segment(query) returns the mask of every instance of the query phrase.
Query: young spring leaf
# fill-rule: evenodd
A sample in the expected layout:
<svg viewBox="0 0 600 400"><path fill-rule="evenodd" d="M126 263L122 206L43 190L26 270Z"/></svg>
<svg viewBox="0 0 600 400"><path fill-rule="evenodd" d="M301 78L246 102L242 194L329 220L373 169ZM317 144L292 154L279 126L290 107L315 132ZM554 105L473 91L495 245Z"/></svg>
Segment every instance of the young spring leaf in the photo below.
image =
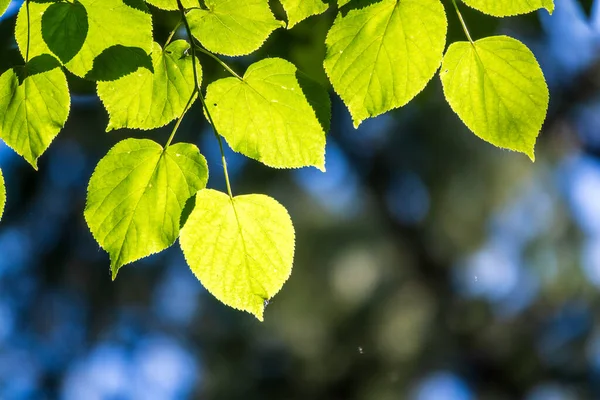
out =
<svg viewBox="0 0 600 400"><path fill-rule="evenodd" d="M335 90L340 96L349 109L356 127L366 118L373 117L406 104L422 90L433 76L440 65L445 45L447 23L444 8L439 0L383 0L363 8L351 10L343 17L340 12L326 38L327 53L324 63L325 70Z"/></svg>
<svg viewBox="0 0 600 400"><path fill-rule="evenodd" d="M146 0L146 2L160 9L167 10L178 10L177 0ZM181 2L184 8L191 8L200 6L198 0L182 0Z"/></svg>
<svg viewBox="0 0 600 400"><path fill-rule="evenodd" d="M97 87L98 94L109 114L109 123L106 131L120 128L145 129L154 129L165 125L177 117L183 112L186 105L195 88L192 60L192 56L185 53L190 46L185 40L178 40L171 43L163 50L159 44L154 43L152 58L153 72L145 68L140 68L135 72L115 81L105 82L98 82ZM202 77L200 65L196 64L199 81Z"/></svg>
<svg viewBox="0 0 600 400"><path fill-rule="evenodd" d="M549 92L542 72L534 56L526 46L517 40L506 36L493 36L473 42L457 42L452 44L445 55L440 73L444 94L451 107L466 125L479 137L497 146L525 153L534 161L534 145L546 115L549 99Z"/></svg>
<svg viewBox="0 0 600 400"><path fill-rule="evenodd" d="M2 173L1 169L0 172L0 220L1 220L3 213L6 201L6 192L4 179Z"/></svg>
<svg viewBox="0 0 600 400"><path fill-rule="evenodd" d="M208 9L193 9L188 12L187 16L193 36L200 41L205 48L212 52L230 56L239 56L249 54L258 49L274 30L285 25L282 21L276 20L269 7L268 0L246 0L242 1L220 0L204 0Z"/></svg>
<svg viewBox="0 0 600 400"><path fill-rule="evenodd" d="M60 3L51 3L29 2L30 34L29 57L34 57L38 55L52 52L65 63L66 68L77 76L98 80L111 80L131 72L131 66L127 64L134 62L139 64L140 54L150 53L152 46L152 25L151 16L145 4L140 0L75 0L72 4ZM26 3L25 1L18 14L15 32L15 37L21 54L25 57L27 50L28 31ZM70 8L68 23L56 24L62 12ZM94 67L94 76L87 75ZM105 73L104 69L111 69L110 74ZM46 12L52 13L47 17Z"/></svg>
<svg viewBox="0 0 600 400"><path fill-rule="evenodd" d="M218 132L223 136L234 150L274 168L296 168L312 165L324 171L325 157L325 135L329 128L330 108L329 98L325 89L305 78L291 62L277 58L268 58L253 64L247 70L242 80L232 77L218 80L210 84L207 89L206 102Z"/></svg>
<svg viewBox="0 0 600 400"><path fill-rule="evenodd" d="M186 201L199 190L205 187L208 177L208 171L205 159L194 144L180 143L170 146L165 150L156 142L145 139L126 139L115 145L97 166L89 182L86 208L84 214L87 223L95 239L110 255L112 275L114 280L120 267L139 259L161 251L172 245L178 236L180 228L180 217Z"/></svg>
<svg viewBox="0 0 600 400"><path fill-rule="evenodd" d="M349 3L352 0L337 0L338 9L339 8L340 8Z"/></svg>
<svg viewBox="0 0 600 400"><path fill-rule="evenodd" d="M181 232L180 244L187 262L193 272L207 290L219 300L229 306L252 313L262 322L265 303L277 293L290 276L293 262L295 234L291 219L283 206L273 199L264 195L247 195L231 198L223 193L207 189L197 193L195 206Z"/></svg>
<svg viewBox="0 0 600 400"><path fill-rule="evenodd" d="M48 54L35 57L24 66L11 69L0 76L0 138L34 167L37 170L37 160L47 148L65 124L69 113L70 105L70 97L65 74L61 69L58 60Z"/></svg>
<svg viewBox="0 0 600 400"><path fill-rule="evenodd" d="M320 14L324 12L328 9L328 4L320 0L280 0L288 17L288 29L292 28L296 24L311 16Z"/></svg>
<svg viewBox="0 0 600 400"><path fill-rule="evenodd" d="M0 16L2 16L7 9L11 1L12 0L0 0Z"/></svg>
<svg viewBox="0 0 600 400"><path fill-rule="evenodd" d="M544 8L550 13L552 13L554 9L554 0L487 0L461 0L467 5L484 13L499 17L511 16L515 15L528 13L539 9Z"/></svg>

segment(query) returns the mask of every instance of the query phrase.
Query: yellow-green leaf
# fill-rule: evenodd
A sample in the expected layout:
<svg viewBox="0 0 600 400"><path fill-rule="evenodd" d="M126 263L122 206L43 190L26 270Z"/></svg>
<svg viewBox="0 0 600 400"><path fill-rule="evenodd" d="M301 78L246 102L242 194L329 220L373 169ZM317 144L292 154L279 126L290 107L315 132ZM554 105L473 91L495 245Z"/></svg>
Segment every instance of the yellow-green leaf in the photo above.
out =
<svg viewBox="0 0 600 400"><path fill-rule="evenodd" d="M70 98L65 73L61 70L58 60L49 55L41 55L32 59L23 67L17 67L9 70L0 76L0 138L34 167L37 170L37 160L44 152L65 124L69 113L70 105Z"/></svg>
<svg viewBox="0 0 600 400"><path fill-rule="evenodd" d="M165 10L178 10L177 0L146 0L146 2L158 8ZM199 0L182 0L181 2L184 8L189 9L187 8L199 7Z"/></svg>
<svg viewBox="0 0 600 400"><path fill-rule="evenodd" d="M279 291L290 276L293 262L295 234L291 219L283 206L273 199L264 195L251 195L237 196L232 199L223 193L212 190L203 190L197 193L195 206L181 232L180 243L186 260L192 271L210 293L228 306L254 314L262 322L265 303Z"/></svg>
<svg viewBox="0 0 600 400"><path fill-rule="evenodd" d="M523 44L517 40L506 36L495 36L479 40L472 44L468 42L457 42L452 44L445 55L440 73L445 97L452 108L466 125L479 137L497 146L525 153L534 161L534 146L548 109L549 93L543 74L532 52Z"/></svg>
<svg viewBox="0 0 600 400"><path fill-rule="evenodd" d="M510 16L527 13L544 8L550 13L552 13L554 9L554 0L461 0L467 5L484 13L499 17Z"/></svg>
<svg viewBox="0 0 600 400"><path fill-rule="evenodd" d="M292 28L296 24L311 16L320 14L324 12L328 9L328 4L320 0L280 0L288 17L288 29Z"/></svg>
<svg viewBox="0 0 600 400"><path fill-rule="evenodd" d="M356 127L366 118L373 117L406 104L422 90L433 76L440 65L445 45L447 23L444 8L439 0L383 0L363 8L350 10L346 15L339 14L326 38L327 53L324 63L325 70L334 88L349 109Z"/></svg>
<svg viewBox="0 0 600 400"><path fill-rule="evenodd" d="M0 0L0 16L2 16L7 9L11 1L12 0Z"/></svg>
<svg viewBox="0 0 600 400"><path fill-rule="evenodd" d="M98 94L110 115L107 131L120 128L145 129L153 129L166 125L182 113L195 88L192 58L187 52L189 45L185 40L178 40L171 43L163 50L159 44L155 43L153 48L152 57L153 72L146 68L140 68L135 72L115 81L103 82L98 82L97 87ZM196 64L199 82L202 77L200 65Z"/></svg>
<svg viewBox="0 0 600 400"><path fill-rule="evenodd" d="M274 168L295 168L307 166L314 166L324 171L325 166L325 135L329 128L330 104L328 95L324 88L303 76L291 62L277 58L268 58L253 64L248 68L242 80L233 77L218 80L210 84L207 89L206 102L218 132L223 136L234 150Z"/></svg>
<svg viewBox="0 0 600 400"><path fill-rule="evenodd" d="M30 38L29 49L30 58L43 54L52 54L48 41L68 70L78 76L96 80L111 80L131 72L125 64L132 63L141 64L140 56L152 52L152 24L151 15L142 0L75 0L73 4L68 4L29 2L29 21L30 31L28 31L28 17L24 1L18 15L15 31L15 37L21 54L26 57L28 37ZM54 23L63 10L73 7L68 24L57 27ZM73 35L77 36L75 43L83 42L76 52L62 44L60 38L69 37L73 40ZM51 18L43 16L48 11L53 14ZM83 25L82 18L87 18L87 26ZM94 69L93 76L87 75ZM103 71L110 68L110 73Z"/></svg>
<svg viewBox="0 0 600 400"><path fill-rule="evenodd" d="M193 36L200 41L205 48L212 52L232 56L239 56L251 53L259 48L274 30L285 25L282 21L276 20L269 7L268 0L246 0L242 1L222 0L204 0L208 9L193 9L188 12L187 16Z"/></svg>
<svg viewBox="0 0 600 400"><path fill-rule="evenodd" d="M6 201L6 192L4 179L2 173L1 169L0 172L0 220L1 220L3 213Z"/></svg>
<svg viewBox="0 0 600 400"><path fill-rule="evenodd" d="M89 182L87 201L84 215L88 225L96 241L110 254L112 275L114 280L120 267L139 259L161 251L172 245L179 235L181 214L187 200L206 185L208 177L208 171L205 159L193 144L181 143L169 146L166 150L154 141L143 139L126 139L115 145L97 166Z"/></svg>

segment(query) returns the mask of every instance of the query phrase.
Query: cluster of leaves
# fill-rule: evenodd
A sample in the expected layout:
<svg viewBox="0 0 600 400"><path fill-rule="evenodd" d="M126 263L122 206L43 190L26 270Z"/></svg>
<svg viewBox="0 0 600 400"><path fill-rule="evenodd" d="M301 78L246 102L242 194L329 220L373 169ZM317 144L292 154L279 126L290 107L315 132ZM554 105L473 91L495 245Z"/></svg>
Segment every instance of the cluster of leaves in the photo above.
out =
<svg viewBox="0 0 600 400"><path fill-rule="evenodd" d="M154 12L179 11L182 19L163 46L152 39L152 14L143 0L26 0L19 11L14 36L25 62L0 75L0 138L33 166L65 124L70 110L70 96L65 71L97 83L97 93L109 114L107 131L123 128L151 130L176 121L171 135L164 147L150 139L126 139L116 144L98 164L89 182L85 218L95 239L110 255L113 280L122 266L168 248L177 240L193 273L214 296L229 306L250 312L261 320L266 302L280 290L292 270L295 234L291 219L283 206L269 196L254 194L233 197L224 155L222 159L228 194L206 188L209 167L196 145L172 142L181 121L197 99L222 149L222 137L232 149L273 168L297 168L311 166L325 170L325 141L330 121L329 93L287 61L270 57L251 64L241 77L217 56L244 56L257 50L276 28L291 28L308 17L326 12L330 6L322 0L280 0L287 15L287 23L275 18L266 0L147 0ZM472 41L455 0L450 1L469 41L452 43L446 51L447 16L441 0L337 0L338 15L325 40L327 52L323 65L332 85L350 111L355 125L411 101L439 70L445 97L454 111L475 134L497 146L526 153L533 161L535 141L546 115L549 93L542 73L530 49L515 39L501 35ZM495 16L522 14L544 7L552 12L553 0L462 0L466 5ZM209 55L232 75L215 81L202 90L202 67L196 53ZM194 198L195 205L182 227L182 213L187 201ZM5 203L4 181L0 172L0 211ZM179 27L185 31L186 40L172 40ZM8 5L8 0L0 0L0 14Z"/></svg>

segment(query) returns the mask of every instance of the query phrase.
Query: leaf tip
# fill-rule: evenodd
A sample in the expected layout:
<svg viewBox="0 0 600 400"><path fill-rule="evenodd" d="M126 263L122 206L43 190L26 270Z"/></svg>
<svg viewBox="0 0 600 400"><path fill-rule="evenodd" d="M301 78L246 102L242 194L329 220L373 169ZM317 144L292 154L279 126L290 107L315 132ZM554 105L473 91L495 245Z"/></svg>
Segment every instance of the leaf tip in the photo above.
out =
<svg viewBox="0 0 600 400"><path fill-rule="evenodd" d="M527 152L526 153L526 154L529 158L531 161L531 162L535 162L535 155L533 149Z"/></svg>
<svg viewBox="0 0 600 400"><path fill-rule="evenodd" d="M114 282L116 279L121 266L123 266L115 261L112 261L111 259L111 280Z"/></svg>

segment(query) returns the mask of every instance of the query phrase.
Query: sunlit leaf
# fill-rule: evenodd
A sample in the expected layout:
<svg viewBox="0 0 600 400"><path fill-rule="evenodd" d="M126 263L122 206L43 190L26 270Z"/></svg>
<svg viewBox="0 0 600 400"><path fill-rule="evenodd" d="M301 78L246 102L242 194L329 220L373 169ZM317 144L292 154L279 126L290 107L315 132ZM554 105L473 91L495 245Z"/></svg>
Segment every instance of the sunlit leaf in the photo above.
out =
<svg viewBox="0 0 600 400"><path fill-rule="evenodd" d="M442 64L441 77L445 97L452 108L466 125L479 137L497 146L525 153L534 160L534 146L548 109L549 93L543 74L534 56L526 46L517 40L506 36L495 36L479 40L472 44L468 42L456 42L450 46Z"/></svg>
<svg viewBox="0 0 600 400"><path fill-rule="evenodd" d="M366 7L352 10L345 15L339 14L326 38L327 53L324 63L325 70L335 90L340 96L349 109L356 127L365 119L404 105L419 93L433 76L440 65L445 44L447 24L444 8L439 0L383 0Z"/></svg>
<svg viewBox="0 0 600 400"><path fill-rule="evenodd" d="M0 16L2 16L7 9L11 1L12 0L0 0Z"/></svg>
<svg viewBox="0 0 600 400"><path fill-rule="evenodd" d="M146 2L158 8L165 10L178 10L177 0L146 0ZM180 0L184 8L199 7L199 0Z"/></svg>
<svg viewBox="0 0 600 400"><path fill-rule="evenodd" d="M120 267L139 259L161 251L172 245L178 236L180 228L180 216L187 200L206 185L208 177L208 171L205 159L193 144L179 143L171 146L164 150L158 143L145 139L126 139L115 145L96 167L89 184L85 218L94 237L100 245L110 254L112 275L114 280Z"/></svg>
<svg viewBox="0 0 600 400"><path fill-rule="evenodd" d="M120 56L124 53L131 54L134 61L139 59L138 53L150 53L152 46L152 23L151 16L145 4L140 0L80 0L72 5L48 3L29 2L30 33L29 58L46 53L51 53L51 49L45 39L49 39L52 49L58 52L57 57L68 60L64 65L75 75L83 77L96 66L96 77L102 77L102 71L98 71L101 66L93 64L96 58L107 51L110 56L112 49L119 45L117 53ZM21 54L25 57L27 50L28 27L25 1L17 17L15 36ZM56 26L58 10L65 10L69 7L79 11L71 12L68 26ZM87 31L82 45L80 42L83 30L74 33L75 24L83 18L84 12L87 17ZM51 17L44 18L45 13L53 8L56 10ZM122 73L115 76L123 76L130 71L125 69ZM116 64L111 67L118 70L120 66ZM70 38L63 43L61 38ZM128 58L120 57L121 62Z"/></svg>
<svg viewBox="0 0 600 400"><path fill-rule="evenodd" d="M206 101L218 131L234 150L272 167L281 168L294 168L312 165L324 171L325 155L325 134L329 128L330 106L327 92L317 84L311 82L298 72L295 66L286 60L275 58L268 58L253 64L247 70L242 81L236 78L221 79L210 84L207 89Z"/></svg>
<svg viewBox="0 0 600 400"><path fill-rule="evenodd" d="M5 72L0 78L0 138L33 166L37 170L37 160L47 148L65 124L69 113L70 105L70 97L65 75L56 59L49 55L41 55L32 59L23 67L16 67Z"/></svg>
<svg viewBox="0 0 600 400"><path fill-rule="evenodd" d="M554 0L462 0L465 4L482 12L498 17L509 16L528 13L543 8L552 13L554 9Z"/></svg>
<svg viewBox="0 0 600 400"><path fill-rule="evenodd" d="M0 220L1 220L3 213L6 201L6 192L4 179L2 173L1 169L0 172Z"/></svg>
<svg viewBox="0 0 600 400"><path fill-rule="evenodd" d="M282 21L276 20L269 7L268 0L246 0L242 1L220 0L204 0L208 9L194 9L188 12L187 16L193 36L200 41L205 48L212 52L232 56L246 55L258 49L274 30L285 25Z"/></svg>
<svg viewBox="0 0 600 400"><path fill-rule="evenodd" d="M154 129L165 125L182 114L187 103L195 88L192 58L187 52L189 45L186 41L178 40L171 43L163 50L159 44L154 44L152 55L152 71L146 68L140 68L135 72L115 81L97 83L97 93L108 111L110 117L107 131L121 128ZM201 81L202 76L199 64L197 64L198 79Z"/></svg>
<svg viewBox="0 0 600 400"><path fill-rule="evenodd" d="M195 206L181 232L180 243L185 257L192 271L207 290L226 305L252 313L262 322L265 303L279 291L290 275L293 263L295 234L291 220L285 208L272 198L264 195L247 195L231 198L223 193L207 189L197 193Z"/></svg>
<svg viewBox="0 0 600 400"><path fill-rule="evenodd" d="M328 4L320 0L280 0L288 17L288 28L291 28L298 23L311 16L323 13L328 9Z"/></svg>

